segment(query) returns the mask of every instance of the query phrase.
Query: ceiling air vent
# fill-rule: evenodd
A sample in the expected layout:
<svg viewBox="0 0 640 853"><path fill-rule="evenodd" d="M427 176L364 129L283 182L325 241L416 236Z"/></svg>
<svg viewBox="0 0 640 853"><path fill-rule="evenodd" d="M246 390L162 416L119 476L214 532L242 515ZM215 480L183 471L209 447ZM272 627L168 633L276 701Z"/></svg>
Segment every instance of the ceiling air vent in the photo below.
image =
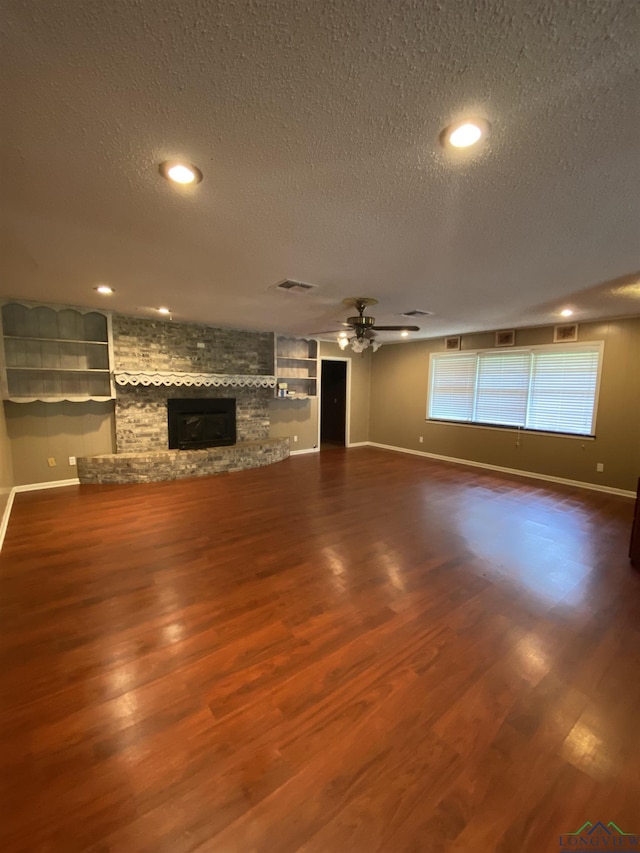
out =
<svg viewBox="0 0 640 853"><path fill-rule="evenodd" d="M404 312L400 316L411 317L432 316L433 312L421 310L422 309L414 309Z"/></svg>
<svg viewBox="0 0 640 853"><path fill-rule="evenodd" d="M314 289L318 286L294 280L287 279L275 285L275 289L277 289L288 292L303 293Z"/></svg>

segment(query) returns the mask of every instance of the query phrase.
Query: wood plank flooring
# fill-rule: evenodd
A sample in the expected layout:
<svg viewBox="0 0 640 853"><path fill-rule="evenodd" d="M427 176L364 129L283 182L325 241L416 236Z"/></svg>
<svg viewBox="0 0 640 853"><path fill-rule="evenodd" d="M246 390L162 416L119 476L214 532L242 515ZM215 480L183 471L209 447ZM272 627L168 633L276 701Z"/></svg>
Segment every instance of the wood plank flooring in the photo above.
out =
<svg viewBox="0 0 640 853"><path fill-rule="evenodd" d="M559 834L576 831L585 821L613 821L626 832L640 832L640 575L626 559L633 505L631 500L478 471L363 447L292 458L275 466L208 479L151 485L74 487L17 495L0 563L1 671L0 738L1 850L5 852L184 853L443 851L450 853L543 853L559 850Z"/></svg>

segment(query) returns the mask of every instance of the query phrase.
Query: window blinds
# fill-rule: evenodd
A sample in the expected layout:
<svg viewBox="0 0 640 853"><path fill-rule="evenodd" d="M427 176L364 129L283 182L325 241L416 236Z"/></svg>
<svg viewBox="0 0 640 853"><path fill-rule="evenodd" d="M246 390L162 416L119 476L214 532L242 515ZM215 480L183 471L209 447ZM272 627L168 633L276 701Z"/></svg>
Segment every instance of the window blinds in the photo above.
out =
<svg viewBox="0 0 640 853"><path fill-rule="evenodd" d="M460 421L471 421L473 416L473 404L477 365L475 353L442 359L437 362L437 369L432 372L432 378L429 416L433 418Z"/></svg>
<svg viewBox="0 0 640 853"><path fill-rule="evenodd" d="M514 350L432 355L428 417L434 419L526 428L532 430L591 435L594 429L596 396L602 349L601 344L572 344Z"/></svg>
<svg viewBox="0 0 640 853"><path fill-rule="evenodd" d="M477 378L474 421L501 425L522 426L526 418L528 392L530 372L530 354L526 352L514 352L507 354L498 354L488 353L477 357Z"/></svg>
<svg viewBox="0 0 640 853"><path fill-rule="evenodd" d="M526 424L527 428L581 434L591 434L595 413L595 397L598 377L599 351L595 350L533 353L528 419Z"/></svg>

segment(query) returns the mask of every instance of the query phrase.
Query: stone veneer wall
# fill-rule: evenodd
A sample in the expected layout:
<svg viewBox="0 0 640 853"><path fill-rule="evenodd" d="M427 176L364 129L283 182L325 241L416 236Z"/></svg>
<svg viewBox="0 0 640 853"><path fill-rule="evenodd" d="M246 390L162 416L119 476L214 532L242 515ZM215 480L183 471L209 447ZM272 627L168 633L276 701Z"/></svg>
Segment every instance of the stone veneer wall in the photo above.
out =
<svg viewBox="0 0 640 853"><path fill-rule="evenodd" d="M115 371L166 371L214 373L221 374L273 374L274 343L272 333L246 331L214 328L202 325L142 319L117 314L113 318L113 346ZM198 348L198 343L205 345Z"/></svg>
<svg viewBox="0 0 640 853"><path fill-rule="evenodd" d="M115 315L113 319L113 350L115 371L171 371L193 373L238 374L273 374L273 333L243 331ZM269 401L273 395L272 389L169 387L116 386L115 420L116 424L116 448L119 453L168 449L167 402L168 398L236 398L237 441L248 441L266 438L269 434Z"/></svg>

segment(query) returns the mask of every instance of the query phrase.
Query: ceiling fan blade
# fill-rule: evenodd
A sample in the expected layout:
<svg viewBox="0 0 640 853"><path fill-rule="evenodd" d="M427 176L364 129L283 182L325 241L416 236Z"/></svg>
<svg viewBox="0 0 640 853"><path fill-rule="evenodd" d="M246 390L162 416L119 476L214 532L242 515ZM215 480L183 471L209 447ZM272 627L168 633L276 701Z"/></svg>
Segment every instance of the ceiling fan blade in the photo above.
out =
<svg viewBox="0 0 640 853"><path fill-rule="evenodd" d="M358 316L349 317L346 322L334 321L336 325L350 330L358 340L366 339L373 340L377 331L416 332L420 330L420 326L410 325L376 325L374 316L363 313L367 307L378 303L378 299L367 297L350 297L343 300L343 305L350 307L356 307L358 311ZM327 331L312 333L316 336L334 334L339 334L339 330L325 330Z"/></svg>
<svg viewBox="0 0 640 853"><path fill-rule="evenodd" d="M376 325L372 327L377 331L419 331L420 327L413 325Z"/></svg>

